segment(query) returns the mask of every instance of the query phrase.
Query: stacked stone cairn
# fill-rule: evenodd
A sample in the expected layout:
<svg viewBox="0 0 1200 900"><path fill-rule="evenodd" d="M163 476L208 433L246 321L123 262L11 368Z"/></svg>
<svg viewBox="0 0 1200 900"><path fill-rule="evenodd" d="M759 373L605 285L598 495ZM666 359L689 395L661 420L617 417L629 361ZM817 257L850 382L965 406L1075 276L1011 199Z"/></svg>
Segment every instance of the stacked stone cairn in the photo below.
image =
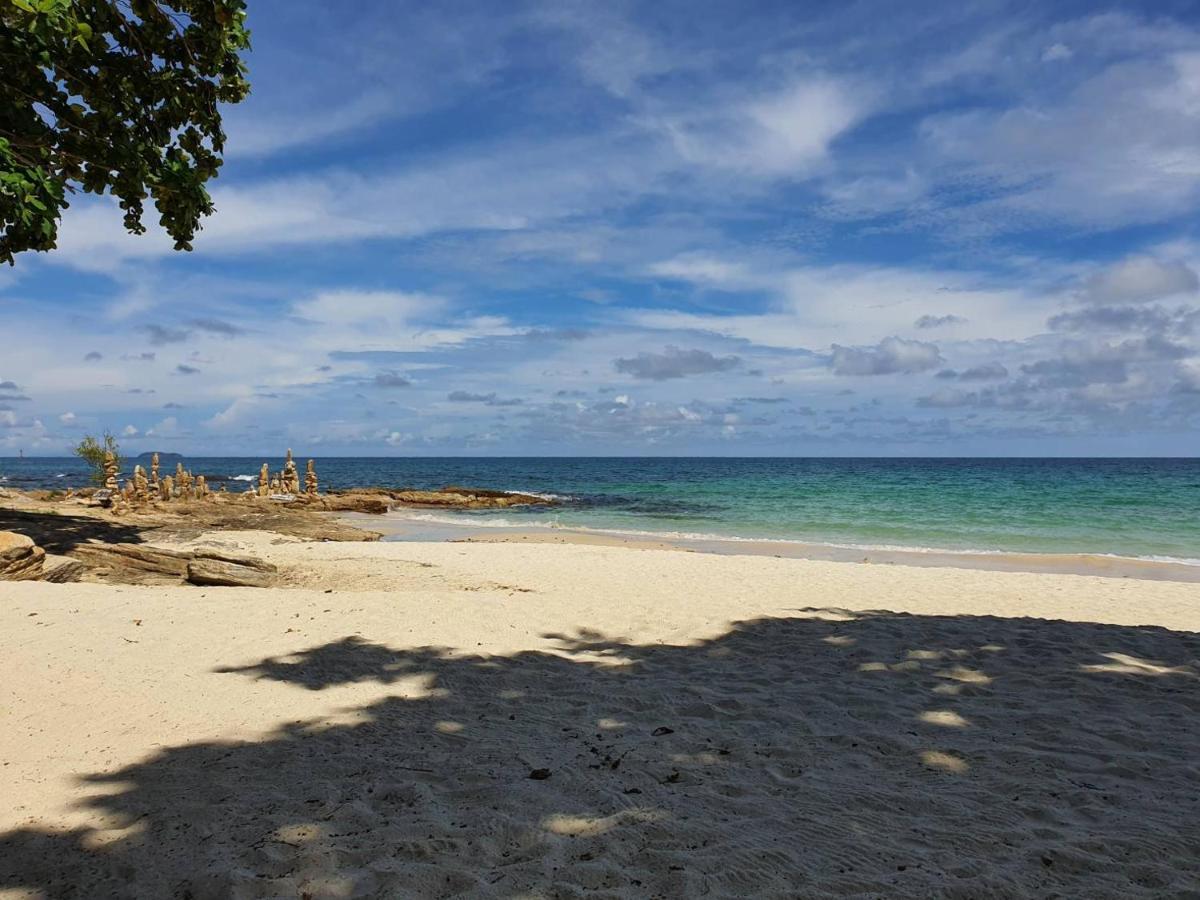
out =
<svg viewBox="0 0 1200 900"><path fill-rule="evenodd" d="M104 489L111 491L114 495L119 491L119 487L117 478L119 469L115 455L110 451L106 451L103 458Z"/></svg>
<svg viewBox="0 0 1200 900"><path fill-rule="evenodd" d="M122 484L119 479L119 464L114 454L106 453L103 461L104 487L108 492L108 500L118 512L124 510L127 505L141 505L155 500L164 502L179 499L205 500L213 497L213 491L204 475L194 475L179 462L173 475L160 475L159 454L152 454L149 476L141 465L136 465L131 477ZM288 448L281 473L271 473L269 464L263 462L256 485L245 492L246 499L268 498L274 495L316 497L320 489L314 461L308 460L302 487L300 475L292 451ZM222 485L219 492L226 493L226 487Z"/></svg>
<svg viewBox="0 0 1200 900"><path fill-rule="evenodd" d="M143 503L149 499L149 484L142 465L136 465L132 479L132 490L133 498L136 502Z"/></svg>
<svg viewBox="0 0 1200 900"><path fill-rule="evenodd" d="M292 451L289 447L286 452L286 457L283 469L280 478L280 486L283 493L295 495L299 493L300 489L299 477L296 465L293 459Z"/></svg>

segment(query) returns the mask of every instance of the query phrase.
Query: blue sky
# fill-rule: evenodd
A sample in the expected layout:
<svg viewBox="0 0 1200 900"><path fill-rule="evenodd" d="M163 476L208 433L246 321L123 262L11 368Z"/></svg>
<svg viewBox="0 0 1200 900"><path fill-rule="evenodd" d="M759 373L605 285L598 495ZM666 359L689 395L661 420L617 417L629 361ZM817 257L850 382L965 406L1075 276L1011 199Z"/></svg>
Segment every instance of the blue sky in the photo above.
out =
<svg viewBox="0 0 1200 900"><path fill-rule="evenodd" d="M252 97L227 113L227 162L212 190L218 211L183 255L159 232L127 237L108 199L77 198L64 220L59 249L0 272L0 453L61 454L85 433L111 428L126 447L195 453L420 455L561 454L993 455L1194 454L1200 445L1200 24L1196 4L978 3L355 3L250 0Z"/></svg>

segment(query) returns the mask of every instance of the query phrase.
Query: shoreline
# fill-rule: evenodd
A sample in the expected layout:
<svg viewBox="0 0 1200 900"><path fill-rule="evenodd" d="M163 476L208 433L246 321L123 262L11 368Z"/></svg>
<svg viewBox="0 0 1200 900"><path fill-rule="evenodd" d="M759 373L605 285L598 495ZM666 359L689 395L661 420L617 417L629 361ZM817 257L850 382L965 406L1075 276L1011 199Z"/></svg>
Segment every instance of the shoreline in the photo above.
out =
<svg viewBox="0 0 1200 900"><path fill-rule="evenodd" d="M696 538L671 535L625 534L615 531L564 527L546 528L485 526L431 521L388 514L342 513L337 518L346 524L381 532L383 542L447 541L461 543L537 543L619 547L637 550L649 549L734 556L747 556L929 568L952 568L978 571L1073 575L1200 584L1200 564L1095 553L1032 553L1026 552L853 547L804 541L709 537Z"/></svg>

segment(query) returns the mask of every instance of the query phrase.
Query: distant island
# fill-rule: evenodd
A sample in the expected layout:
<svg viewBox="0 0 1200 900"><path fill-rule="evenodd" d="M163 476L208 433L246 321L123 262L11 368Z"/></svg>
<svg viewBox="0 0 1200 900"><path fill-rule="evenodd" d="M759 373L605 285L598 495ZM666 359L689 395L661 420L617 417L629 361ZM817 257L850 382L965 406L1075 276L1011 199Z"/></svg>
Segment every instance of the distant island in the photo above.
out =
<svg viewBox="0 0 1200 900"><path fill-rule="evenodd" d="M158 452L160 462L174 462L183 460L184 456L178 453ZM135 459L140 460L151 460L155 453L155 451L140 453Z"/></svg>

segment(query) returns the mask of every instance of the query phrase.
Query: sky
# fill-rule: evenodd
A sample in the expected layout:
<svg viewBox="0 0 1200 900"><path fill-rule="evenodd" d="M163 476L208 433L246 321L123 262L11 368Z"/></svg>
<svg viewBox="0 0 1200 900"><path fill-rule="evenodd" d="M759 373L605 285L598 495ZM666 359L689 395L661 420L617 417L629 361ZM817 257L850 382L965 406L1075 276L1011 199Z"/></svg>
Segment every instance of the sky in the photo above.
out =
<svg viewBox="0 0 1200 900"><path fill-rule="evenodd" d="M539 3L249 0L251 97L226 111L227 161L211 188L216 207L188 253L176 253L148 214L148 235L128 236L110 199L76 195L62 225L59 249L0 269L0 455L64 455L84 434L112 430L128 452L337 455L1195 455L1200 445L1200 11L1196 3L832 2Z"/></svg>

